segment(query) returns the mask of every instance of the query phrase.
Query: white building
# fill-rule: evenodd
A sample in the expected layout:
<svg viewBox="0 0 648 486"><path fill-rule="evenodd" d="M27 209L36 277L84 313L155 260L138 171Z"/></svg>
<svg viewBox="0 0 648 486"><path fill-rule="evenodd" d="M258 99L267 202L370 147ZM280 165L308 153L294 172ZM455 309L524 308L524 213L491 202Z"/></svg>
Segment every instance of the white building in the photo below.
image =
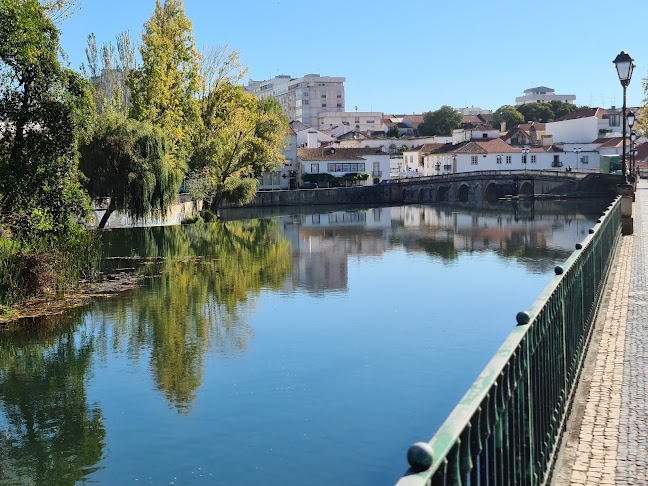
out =
<svg viewBox="0 0 648 486"><path fill-rule="evenodd" d="M529 103L539 103L553 101L561 101L569 103L573 103L576 99L576 95L557 95L553 89L543 86L535 87L524 90L524 96L516 97L516 104L521 105Z"/></svg>
<svg viewBox="0 0 648 486"><path fill-rule="evenodd" d="M297 134L291 129L288 131L289 142L282 152L286 160L276 171L266 172L257 177L258 183L257 190L297 189L299 185L299 181L301 177L297 154Z"/></svg>
<svg viewBox="0 0 648 486"><path fill-rule="evenodd" d="M608 110L600 108L588 108L583 110L579 110L563 116L545 124L545 130L547 135L552 135L554 143L591 143L600 138L622 136L622 129L621 121L622 115L619 109L612 108ZM638 112L639 108L629 108L628 111ZM630 129L626 125L627 137L630 133Z"/></svg>
<svg viewBox="0 0 648 486"><path fill-rule="evenodd" d="M281 75L269 80L259 81L250 80L245 90L260 98L272 97L277 99L284 113L291 121L296 120L312 127L318 127L318 114L326 112L330 113L345 112L344 77L330 77L317 74L309 74L300 78L292 78L287 75Z"/></svg>
<svg viewBox="0 0 648 486"><path fill-rule="evenodd" d="M380 112L322 112L317 115L318 122L317 127L321 130L332 130L337 127L340 128L333 132L337 136L352 131L377 131L381 129L383 114Z"/></svg>
<svg viewBox="0 0 648 486"><path fill-rule="evenodd" d="M310 127L299 121L294 121L290 123L291 129L296 133L297 141L297 147L304 148L316 148L325 143L333 142L336 139L329 133L323 132Z"/></svg>
<svg viewBox="0 0 648 486"><path fill-rule="evenodd" d="M373 185L390 178L390 155L379 149L321 147L316 149L308 148L298 148L298 156L303 174L319 174L328 173L338 178L350 173L369 174L368 180L363 182L362 185Z"/></svg>

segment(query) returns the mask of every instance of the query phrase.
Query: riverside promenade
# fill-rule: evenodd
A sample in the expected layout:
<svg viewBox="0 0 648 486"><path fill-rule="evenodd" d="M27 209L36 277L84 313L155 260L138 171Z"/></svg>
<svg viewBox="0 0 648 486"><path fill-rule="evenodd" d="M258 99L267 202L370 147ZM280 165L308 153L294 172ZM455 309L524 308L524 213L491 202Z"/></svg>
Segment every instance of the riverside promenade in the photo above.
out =
<svg viewBox="0 0 648 486"><path fill-rule="evenodd" d="M608 280L576 394L559 458L554 469L552 484L556 486L577 485L648 485L648 221L648 182L641 180L638 184L634 206L634 234L621 238Z"/></svg>

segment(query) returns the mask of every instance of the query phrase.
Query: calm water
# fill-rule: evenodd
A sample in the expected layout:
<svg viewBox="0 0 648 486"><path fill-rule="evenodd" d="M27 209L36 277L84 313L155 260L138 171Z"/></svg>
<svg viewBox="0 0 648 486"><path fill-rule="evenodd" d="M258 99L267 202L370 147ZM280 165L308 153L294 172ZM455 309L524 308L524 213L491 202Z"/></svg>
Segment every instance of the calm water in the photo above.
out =
<svg viewBox="0 0 648 486"><path fill-rule="evenodd" d="M388 207L346 211L334 210L189 226L105 231L106 269L146 275L142 287L113 298L102 299L58 317L25 323L26 330L0 332L0 484L69 485L88 482L104 485L187 484L312 484L331 485L392 484L406 468L406 448L417 440L429 440L515 324L515 313L528 308L551 278L555 264L563 262L592 225L601 209L592 201L582 206L552 203L519 206L504 205L473 211L428 206ZM233 212L225 218L247 218L255 214Z"/></svg>

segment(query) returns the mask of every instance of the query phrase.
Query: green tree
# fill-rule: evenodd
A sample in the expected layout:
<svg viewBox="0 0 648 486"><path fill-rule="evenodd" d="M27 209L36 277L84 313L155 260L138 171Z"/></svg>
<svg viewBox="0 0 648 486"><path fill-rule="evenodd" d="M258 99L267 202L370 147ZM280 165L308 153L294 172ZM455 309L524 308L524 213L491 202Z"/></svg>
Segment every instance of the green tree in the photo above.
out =
<svg viewBox="0 0 648 486"><path fill-rule="evenodd" d="M555 118L555 115L548 103L527 103L517 107L517 109L523 116L526 122L536 122L545 123Z"/></svg>
<svg viewBox="0 0 648 486"><path fill-rule="evenodd" d="M167 138L171 160L179 168L183 169L191 154L191 140L199 122L197 94L200 86L200 57L196 50L191 23L185 14L182 0L165 0L164 5L157 0L155 11L144 27L142 38L143 44L139 49L142 59L142 65L133 71L126 82L131 91L132 117L139 120L147 120L162 128Z"/></svg>
<svg viewBox="0 0 648 486"><path fill-rule="evenodd" d="M87 82L71 70L62 68L57 57L59 50L58 31L37 0L0 0L0 116L5 128L0 145L0 193L5 197L3 210L20 211L29 216L21 219L26 222L39 222L26 229L34 236L35 232L44 237L62 237L79 233L79 222L88 216L89 200L79 184L78 159L78 144L88 138L94 111Z"/></svg>
<svg viewBox="0 0 648 486"><path fill-rule="evenodd" d="M278 102L273 99L258 100L252 95L243 91L240 83L241 65L230 61L238 59L238 53L222 54L218 56L204 56L208 61L203 64L200 106L200 125L191 162L192 173L188 179L187 187L195 199L207 199L211 201L213 209L217 210L223 200L235 203L246 203L255 196L257 182L253 176L275 170L285 159L281 152L287 141L288 120L282 113Z"/></svg>
<svg viewBox="0 0 648 486"><path fill-rule="evenodd" d="M400 134L397 126L395 125L393 125L393 126L389 128L386 134L387 137L390 138L399 138L400 136Z"/></svg>
<svg viewBox="0 0 648 486"><path fill-rule="evenodd" d="M569 103L559 100L553 100L548 102L549 105L554 115L554 119L576 111L580 108L573 104Z"/></svg>
<svg viewBox="0 0 648 486"><path fill-rule="evenodd" d="M448 105L445 105L435 111L425 113L424 120L418 127L419 136L446 135L444 136L452 135L452 131L460 127L463 117L461 113Z"/></svg>
<svg viewBox="0 0 648 486"><path fill-rule="evenodd" d="M507 129L513 128L525 122L523 115L514 107L510 105L503 105L494 112L491 119L491 125L495 128L499 129L502 122L505 122Z"/></svg>
<svg viewBox="0 0 648 486"><path fill-rule="evenodd" d="M166 148L166 139L161 129L155 127L148 121L142 122L126 118L123 114L108 110L99 119L92 141L81 147L81 161L80 168L87 178L86 188L93 198L110 198L110 203L97 227L103 228L111 214L116 210L128 211L134 218L140 219L157 211L164 215L169 205L175 202L178 188L184 174L169 163Z"/></svg>

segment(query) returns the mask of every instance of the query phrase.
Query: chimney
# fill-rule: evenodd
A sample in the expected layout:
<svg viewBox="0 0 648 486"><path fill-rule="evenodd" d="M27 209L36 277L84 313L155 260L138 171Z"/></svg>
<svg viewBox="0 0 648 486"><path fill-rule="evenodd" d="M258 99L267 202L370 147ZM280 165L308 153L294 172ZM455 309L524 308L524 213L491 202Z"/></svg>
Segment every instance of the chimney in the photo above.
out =
<svg viewBox="0 0 648 486"><path fill-rule="evenodd" d="M504 121L503 120L500 124L500 132L505 132L506 130L506 122Z"/></svg>
<svg viewBox="0 0 648 486"><path fill-rule="evenodd" d="M317 132L312 130L307 132L307 148L317 148L318 146L317 136Z"/></svg>

